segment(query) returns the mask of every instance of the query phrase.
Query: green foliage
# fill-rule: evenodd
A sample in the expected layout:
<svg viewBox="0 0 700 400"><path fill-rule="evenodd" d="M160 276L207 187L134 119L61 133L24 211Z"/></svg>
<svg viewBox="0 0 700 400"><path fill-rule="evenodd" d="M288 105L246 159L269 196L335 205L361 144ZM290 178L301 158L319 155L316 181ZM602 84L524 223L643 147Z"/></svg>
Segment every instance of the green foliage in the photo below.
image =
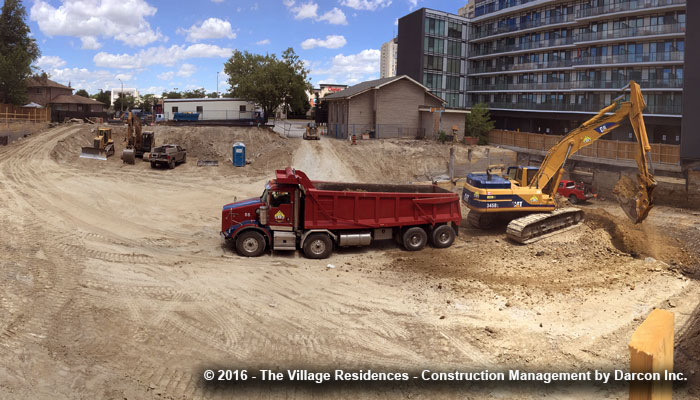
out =
<svg viewBox="0 0 700 400"><path fill-rule="evenodd" d="M207 93L206 96L208 98L218 98L218 93L216 92L209 92L211 93Z"/></svg>
<svg viewBox="0 0 700 400"><path fill-rule="evenodd" d="M203 98L206 96L206 92L204 88L200 88L198 89L190 90L186 91L182 94L183 98Z"/></svg>
<svg viewBox="0 0 700 400"><path fill-rule="evenodd" d="M0 103L22 104L27 101L26 90L26 79L31 76L32 72L31 64L39 57L40 52L35 39L29 36L30 30L25 22L26 10L19 0L5 0L0 13Z"/></svg>
<svg viewBox="0 0 700 400"><path fill-rule="evenodd" d="M88 98L90 97L88 93L85 89L80 89L75 92L75 96L76 95Z"/></svg>
<svg viewBox="0 0 700 400"><path fill-rule="evenodd" d="M308 70L305 69L302 61L294 52L292 48L288 48L279 60L275 54L260 55L236 50L232 56L224 65L224 71L229 77L228 82L231 88L230 96L243 98L254 102L261 106L264 112L265 122L279 106L284 105L289 110L308 110L309 105L306 92L312 89L308 79Z"/></svg>
<svg viewBox="0 0 700 400"><path fill-rule="evenodd" d="M136 100L133 96L120 93L119 97L115 100L114 105L114 110L120 110L127 111L136 108Z"/></svg>
<svg viewBox="0 0 700 400"><path fill-rule="evenodd" d="M145 112L152 112L156 99L154 94L145 94L145 95L141 97L141 101L139 105L140 108Z"/></svg>
<svg viewBox="0 0 700 400"><path fill-rule="evenodd" d="M111 102L111 91L103 91L101 88L100 91L91 97L94 99L99 102L103 103L107 107L109 107Z"/></svg>
<svg viewBox="0 0 700 400"><path fill-rule="evenodd" d="M183 98L182 93L181 93L177 91L172 91L168 92L163 92L162 95L163 98L174 99L179 99Z"/></svg>
<svg viewBox="0 0 700 400"><path fill-rule="evenodd" d="M466 115L465 120L465 134L470 136L479 138L479 144L487 144L488 132L494 129L495 124L490 118L489 110L485 103L478 103L471 109L471 113Z"/></svg>
<svg viewBox="0 0 700 400"><path fill-rule="evenodd" d="M443 143L445 143L447 140L447 135L445 131L444 130L440 130L438 133L438 139L437 137L438 142Z"/></svg>

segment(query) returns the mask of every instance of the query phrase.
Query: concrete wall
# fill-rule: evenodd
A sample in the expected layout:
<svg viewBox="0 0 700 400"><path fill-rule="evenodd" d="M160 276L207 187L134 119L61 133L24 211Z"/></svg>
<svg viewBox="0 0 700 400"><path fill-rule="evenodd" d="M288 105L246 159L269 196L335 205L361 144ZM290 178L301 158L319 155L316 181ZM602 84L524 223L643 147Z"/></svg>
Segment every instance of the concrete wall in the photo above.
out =
<svg viewBox="0 0 700 400"><path fill-rule="evenodd" d="M453 126L457 126L457 139L461 141L464 137L465 119L465 114L459 113L446 113L446 112L442 114L442 128L446 133L451 134Z"/></svg>

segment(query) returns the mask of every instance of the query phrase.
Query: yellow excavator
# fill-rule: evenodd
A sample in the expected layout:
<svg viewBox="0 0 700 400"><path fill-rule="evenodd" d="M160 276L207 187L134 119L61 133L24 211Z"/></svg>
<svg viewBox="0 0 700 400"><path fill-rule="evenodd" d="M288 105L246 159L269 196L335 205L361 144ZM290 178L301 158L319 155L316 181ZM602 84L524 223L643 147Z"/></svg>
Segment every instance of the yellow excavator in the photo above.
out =
<svg viewBox="0 0 700 400"><path fill-rule="evenodd" d="M114 143L112 137L112 132L111 128L98 127L96 136L94 138L92 147L82 147L81 151L80 158L86 158L103 160L107 160L108 157L114 154Z"/></svg>
<svg viewBox="0 0 700 400"><path fill-rule="evenodd" d="M121 158L124 163L135 164L136 150L142 148L142 128L140 119L134 112L130 111L128 114L127 121L128 125L124 143L124 149Z"/></svg>
<svg viewBox="0 0 700 400"><path fill-rule="evenodd" d="M630 90L630 100L625 102L625 93L617 98L595 116L567 135L549 151L539 167L510 167L506 178L489 173L468 175L462 193L462 200L469 209L468 221L473 226L484 229L492 226L496 220L505 218L510 220L507 229L507 236L518 243L528 244L580 224L583 220L583 210L571 207L557 208L555 196L567 159L584 147L589 145L619 126L623 118L629 118L636 139L635 158L638 169L636 182L624 175L613 189L617 199L626 214L636 223L644 221L653 206L653 193L656 182L649 169L651 148L649 143L642 113L646 106L639 85L632 80L622 91Z"/></svg>

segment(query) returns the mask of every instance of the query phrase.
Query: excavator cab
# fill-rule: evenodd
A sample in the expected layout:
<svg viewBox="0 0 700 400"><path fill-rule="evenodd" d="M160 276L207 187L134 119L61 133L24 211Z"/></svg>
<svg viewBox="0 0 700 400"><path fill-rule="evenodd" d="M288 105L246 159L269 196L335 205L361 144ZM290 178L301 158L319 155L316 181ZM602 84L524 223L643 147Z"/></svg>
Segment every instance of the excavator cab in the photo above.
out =
<svg viewBox="0 0 700 400"><path fill-rule="evenodd" d="M537 174L539 167L524 166L513 166L508 168L507 173L508 178L519 186L524 187L529 185Z"/></svg>

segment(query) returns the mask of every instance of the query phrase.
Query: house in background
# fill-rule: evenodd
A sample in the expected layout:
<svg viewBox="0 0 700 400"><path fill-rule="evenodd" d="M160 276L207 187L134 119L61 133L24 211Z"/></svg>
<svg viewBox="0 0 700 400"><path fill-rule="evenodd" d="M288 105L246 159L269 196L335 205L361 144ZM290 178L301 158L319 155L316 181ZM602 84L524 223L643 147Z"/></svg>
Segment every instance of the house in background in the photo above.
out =
<svg viewBox="0 0 700 400"><path fill-rule="evenodd" d="M358 135L368 132L378 138L389 138L393 137L414 138L435 137L441 129L448 134L455 134L460 141L464 134L465 114L470 112L463 109L445 109L445 101L431 92L428 88L406 75L385 78L363 82L336 93L325 96L323 100L328 102L328 134L338 137L346 137L353 134Z"/></svg>
<svg viewBox="0 0 700 400"><path fill-rule="evenodd" d="M37 77L28 78L27 85L27 94L29 102L33 102L42 106L51 108L52 116L52 121L63 121L66 117L73 118L80 118L97 116L100 117L106 117L105 109L106 105L93 99L73 94L73 88L58 83L47 78Z"/></svg>

